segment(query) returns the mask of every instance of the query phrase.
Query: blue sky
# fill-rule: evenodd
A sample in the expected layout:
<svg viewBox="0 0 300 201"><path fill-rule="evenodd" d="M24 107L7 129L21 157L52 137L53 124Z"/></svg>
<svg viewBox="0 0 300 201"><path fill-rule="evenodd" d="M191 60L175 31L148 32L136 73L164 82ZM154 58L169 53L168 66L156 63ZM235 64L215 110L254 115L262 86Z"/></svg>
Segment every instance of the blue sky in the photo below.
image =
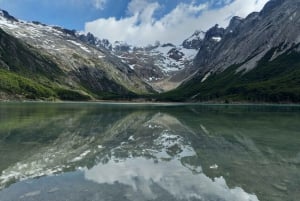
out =
<svg viewBox="0 0 300 201"><path fill-rule="evenodd" d="M92 33L101 38L106 38L113 41L120 40L138 44L145 45L152 43L157 40L164 42L169 42L178 43L190 35L196 30L205 30L217 23L223 26L227 26L229 20L232 16L236 15L244 17L251 12L260 10L267 0L0 0L0 8L6 10L17 18L29 21L33 20L52 25L58 25L66 28L79 30Z"/></svg>
<svg viewBox="0 0 300 201"><path fill-rule="evenodd" d="M90 0L0 0L0 7L3 9L8 11L17 18L29 21L39 21L44 23L62 26L70 29L83 30L86 22L101 18L116 17L117 20L128 16L128 12L127 7L131 0L108 0L104 1ZM162 7L156 12L154 18L159 19L171 11L180 3L185 3L190 4L193 0L159 0L158 2ZM217 8L225 4L221 1L211 1L212 5L212 8ZM198 0L193 2L202 3L208 2L205 0ZM156 1L148 1L152 3ZM104 2L98 4L96 2Z"/></svg>

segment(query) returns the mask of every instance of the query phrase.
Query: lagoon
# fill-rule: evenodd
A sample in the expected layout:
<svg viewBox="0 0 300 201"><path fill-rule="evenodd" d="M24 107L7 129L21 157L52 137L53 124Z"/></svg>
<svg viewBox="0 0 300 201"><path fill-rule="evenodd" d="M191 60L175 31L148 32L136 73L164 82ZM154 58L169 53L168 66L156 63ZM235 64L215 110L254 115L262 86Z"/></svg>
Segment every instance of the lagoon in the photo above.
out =
<svg viewBox="0 0 300 201"><path fill-rule="evenodd" d="M164 104L81 103L0 103L0 201L23 200L55 201L68 200L72 201L125 200L172 200L211 201L220 200L237 201L300 200L300 106L228 105Z"/></svg>

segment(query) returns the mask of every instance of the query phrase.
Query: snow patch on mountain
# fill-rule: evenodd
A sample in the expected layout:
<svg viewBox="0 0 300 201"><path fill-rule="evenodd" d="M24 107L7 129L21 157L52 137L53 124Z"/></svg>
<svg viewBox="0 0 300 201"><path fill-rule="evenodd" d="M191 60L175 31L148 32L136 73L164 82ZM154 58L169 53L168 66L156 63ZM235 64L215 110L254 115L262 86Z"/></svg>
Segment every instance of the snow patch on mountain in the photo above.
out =
<svg viewBox="0 0 300 201"><path fill-rule="evenodd" d="M195 31L195 33L187 39L186 40L187 42L191 42L195 40L203 40L205 37L205 32L201 31Z"/></svg>
<svg viewBox="0 0 300 201"><path fill-rule="evenodd" d="M186 67L185 66L185 65L193 60L197 53L197 50L193 49L187 49L182 47L182 46L175 47L165 46L167 47L159 46L151 51L150 54L155 55L161 55L160 59L156 60L155 64L161 67L163 71L164 72L168 74L169 73L181 70ZM180 53L180 58L175 60L173 56L172 58L172 52L170 52L171 50L175 50Z"/></svg>
<svg viewBox="0 0 300 201"><path fill-rule="evenodd" d="M219 42L223 39L220 37L212 37L212 41L213 40L217 42Z"/></svg>
<svg viewBox="0 0 300 201"><path fill-rule="evenodd" d="M91 52L88 48L77 42L72 40L66 40L72 43L77 46L78 46L83 50L88 53L92 53Z"/></svg>
<svg viewBox="0 0 300 201"><path fill-rule="evenodd" d="M0 15L0 25L3 26L8 27L6 28L13 29L18 28L18 26L14 24L12 24L12 23L7 21L4 17Z"/></svg>

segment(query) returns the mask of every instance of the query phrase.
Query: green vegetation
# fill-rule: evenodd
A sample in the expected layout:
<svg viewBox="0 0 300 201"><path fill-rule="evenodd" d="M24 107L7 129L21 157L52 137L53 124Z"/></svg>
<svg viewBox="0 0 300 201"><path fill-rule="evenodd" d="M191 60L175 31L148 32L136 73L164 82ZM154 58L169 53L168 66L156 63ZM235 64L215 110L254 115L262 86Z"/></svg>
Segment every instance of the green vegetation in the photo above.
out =
<svg viewBox="0 0 300 201"><path fill-rule="evenodd" d="M32 78L38 78L42 76L46 77L52 81L63 74L61 70L47 55L43 55L42 53L30 46L9 35L0 29L0 64L1 64L0 68L4 68L22 75Z"/></svg>
<svg viewBox="0 0 300 201"><path fill-rule="evenodd" d="M18 97L22 99L29 99L34 100L38 99L45 100L53 100L57 99L74 101L75 100L83 101L86 100L90 100L90 96L81 93L77 91L56 87L53 82L49 85L44 85L36 81L6 70L0 69L0 91L4 92L7 94L17 98Z"/></svg>
<svg viewBox="0 0 300 201"><path fill-rule="evenodd" d="M58 99L62 100L79 101L85 101L89 100L93 97L96 99L120 99L133 97L135 94L124 89L120 89L120 86L113 82L100 75L100 71L87 70L78 75L70 75L78 77L80 79L70 86L67 77L71 76L66 74L50 56L19 40L7 34L7 33L0 29L0 92L1 99L15 99L46 100L54 100ZM73 57L78 58L81 56L73 53ZM114 93L115 89L119 89L119 90ZM90 73L94 71L94 75ZM111 93L106 89L110 89Z"/></svg>
<svg viewBox="0 0 300 201"><path fill-rule="evenodd" d="M91 100L91 97L104 100L130 100L138 96L133 93L128 93L120 94L109 92L99 92L96 94L91 92L85 88L79 86L80 90L69 89L68 87L51 81L45 77L36 75L31 79L27 77L11 71L0 68L0 92L5 93L7 97L17 99L42 100L51 100L49 101L60 99L58 100L79 101L86 101Z"/></svg>
<svg viewBox="0 0 300 201"><path fill-rule="evenodd" d="M242 65L234 65L221 72L211 75L205 82L201 82L202 77L197 77L184 84L175 90L162 94L158 98L158 100L179 101L217 101L227 103L234 101L261 102L272 102L276 103L283 102L300 102L300 53L291 51L280 56L276 59L272 61L268 61L276 49L271 49L258 64L258 66L249 72L242 71L238 72L237 69Z"/></svg>
<svg viewBox="0 0 300 201"><path fill-rule="evenodd" d="M34 81L16 74L2 69L0 69L0 90L5 92L8 94L13 94L22 96L29 99L38 99L36 98L46 99L55 96L55 92L49 88L45 87L38 83Z"/></svg>
<svg viewBox="0 0 300 201"><path fill-rule="evenodd" d="M90 96L86 95L83 94L77 91L65 89L57 89L56 92L58 96L61 100L65 100L78 101L86 101L91 99Z"/></svg>

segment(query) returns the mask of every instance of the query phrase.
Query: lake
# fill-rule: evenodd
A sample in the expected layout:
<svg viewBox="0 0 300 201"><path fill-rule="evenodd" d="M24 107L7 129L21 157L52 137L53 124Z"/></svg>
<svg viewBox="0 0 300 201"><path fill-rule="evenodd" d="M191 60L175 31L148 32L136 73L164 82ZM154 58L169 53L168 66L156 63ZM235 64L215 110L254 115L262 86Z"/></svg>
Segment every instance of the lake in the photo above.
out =
<svg viewBox="0 0 300 201"><path fill-rule="evenodd" d="M166 104L71 103L0 103L0 201L119 201L123 200L134 201L154 200L165 201L258 201L300 201L300 107L296 106L221 105Z"/></svg>

